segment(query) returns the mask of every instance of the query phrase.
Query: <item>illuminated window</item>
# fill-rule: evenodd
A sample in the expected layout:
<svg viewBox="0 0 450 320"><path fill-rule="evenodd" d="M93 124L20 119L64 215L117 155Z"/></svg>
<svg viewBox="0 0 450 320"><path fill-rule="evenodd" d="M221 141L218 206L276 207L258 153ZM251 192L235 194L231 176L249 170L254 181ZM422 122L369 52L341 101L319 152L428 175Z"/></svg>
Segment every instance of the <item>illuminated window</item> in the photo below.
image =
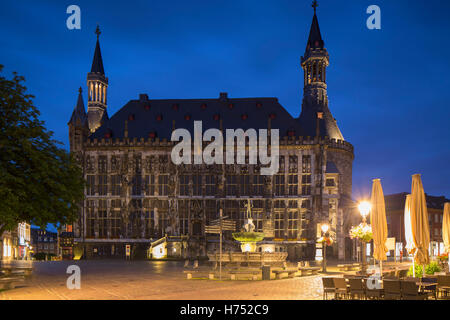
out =
<svg viewBox="0 0 450 320"><path fill-rule="evenodd" d="M162 196L167 196L168 194L168 184L169 176L165 174L163 175L159 175L158 177L158 181L159 195Z"/></svg>

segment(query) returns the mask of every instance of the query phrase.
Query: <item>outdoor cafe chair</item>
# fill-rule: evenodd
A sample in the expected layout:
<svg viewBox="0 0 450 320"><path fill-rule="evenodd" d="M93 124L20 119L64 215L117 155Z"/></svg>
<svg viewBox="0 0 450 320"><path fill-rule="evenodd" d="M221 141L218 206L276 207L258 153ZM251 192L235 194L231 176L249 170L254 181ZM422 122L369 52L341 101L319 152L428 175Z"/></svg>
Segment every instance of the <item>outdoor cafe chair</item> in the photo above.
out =
<svg viewBox="0 0 450 320"><path fill-rule="evenodd" d="M350 290L350 297L353 299L355 296L359 298L360 299L365 299L365 287L363 282L362 279L352 278L350 280L349 278Z"/></svg>
<svg viewBox="0 0 450 320"><path fill-rule="evenodd" d="M400 300L401 298L401 285L399 280L385 280L383 281L384 293L384 299L387 300Z"/></svg>
<svg viewBox="0 0 450 320"><path fill-rule="evenodd" d="M407 277L408 270L406 269L402 270L400 270L398 274L398 277L401 279L405 279L403 278Z"/></svg>
<svg viewBox="0 0 450 320"><path fill-rule="evenodd" d="M345 280L345 278L341 277L343 278L333 278L335 290L335 295L336 299L344 297L344 299L348 297L349 293L349 289Z"/></svg>
<svg viewBox="0 0 450 320"><path fill-rule="evenodd" d="M363 283L365 290L365 298L368 299L372 300L374 299L378 300L382 298L383 296L383 290L381 289L370 289L367 285L367 278L365 278L363 279Z"/></svg>
<svg viewBox="0 0 450 320"><path fill-rule="evenodd" d="M333 278L322 277L323 289L323 299L326 300L327 300L328 296L328 294L334 294L335 292L335 290Z"/></svg>
<svg viewBox="0 0 450 320"><path fill-rule="evenodd" d="M421 292L419 290L419 286L413 281L401 281L401 296L403 300L423 300L428 299L429 294L431 293Z"/></svg>
<svg viewBox="0 0 450 320"><path fill-rule="evenodd" d="M437 295L441 294L441 298L443 296L447 297L447 296L450 291L450 276L446 276L440 275L437 278L437 291L438 291Z"/></svg>

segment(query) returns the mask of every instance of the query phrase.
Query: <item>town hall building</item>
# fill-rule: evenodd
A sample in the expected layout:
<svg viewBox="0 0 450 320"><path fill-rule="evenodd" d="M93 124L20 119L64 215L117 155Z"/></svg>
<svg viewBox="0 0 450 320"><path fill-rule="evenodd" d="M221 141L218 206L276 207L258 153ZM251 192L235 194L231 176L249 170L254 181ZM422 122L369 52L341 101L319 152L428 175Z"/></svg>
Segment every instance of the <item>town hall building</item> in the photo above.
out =
<svg viewBox="0 0 450 320"><path fill-rule="evenodd" d="M327 92L327 68L330 62L314 7L314 14L305 51L300 61L304 82L301 112L298 118L292 116L274 97L236 98L222 92L215 98L183 99L153 99L146 94L141 94L127 103L112 116L108 115L108 83L100 48L100 31L97 26L97 39L91 71L87 74L87 113L81 88L69 124L70 150L82 167L87 185L78 220L73 224L74 244L86 258L107 257L125 257L128 251L132 258L156 257L151 255L152 244L166 242L166 255L182 258L203 257L208 253L218 251L218 235L205 233L205 227L218 217L219 210L223 209L223 215L236 222L236 232L242 228L246 214L246 205L249 199L252 206L252 217L257 231L266 234L258 250L288 253L288 260L313 260L321 224L328 223L334 243L329 249L329 254L341 259L345 259L346 216L351 206L353 146L345 140L329 108ZM194 121L202 121L202 130L217 128L223 132L227 129L279 129L279 171L273 175L261 175L261 164L227 164L174 164L171 160L171 152L176 142L171 142L171 133L178 128L186 128L193 135ZM225 233L224 250L239 251L239 244L233 240L230 231Z"/></svg>

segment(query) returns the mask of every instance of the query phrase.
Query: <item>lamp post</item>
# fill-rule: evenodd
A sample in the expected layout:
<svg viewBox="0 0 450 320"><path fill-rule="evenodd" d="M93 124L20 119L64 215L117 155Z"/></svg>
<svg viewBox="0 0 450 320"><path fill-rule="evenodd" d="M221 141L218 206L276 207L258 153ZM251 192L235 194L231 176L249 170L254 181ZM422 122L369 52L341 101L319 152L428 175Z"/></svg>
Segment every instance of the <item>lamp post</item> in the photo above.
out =
<svg viewBox="0 0 450 320"><path fill-rule="evenodd" d="M364 201L357 205L363 220L361 224L365 227L367 225L366 220L369 213L371 209L371 205L368 201ZM365 275L367 271L366 262L366 244L361 238L361 255L362 259L361 272L364 276Z"/></svg>
<svg viewBox="0 0 450 320"><path fill-rule="evenodd" d="M322 265L322 272L325 273L327 272L326 265L326 255L327 239L329 235L328 233L329 227L329 225L325 223L323 225L322 223L321 229L323 234L322 237L323 240L322 245L323 254Z"/></svg>

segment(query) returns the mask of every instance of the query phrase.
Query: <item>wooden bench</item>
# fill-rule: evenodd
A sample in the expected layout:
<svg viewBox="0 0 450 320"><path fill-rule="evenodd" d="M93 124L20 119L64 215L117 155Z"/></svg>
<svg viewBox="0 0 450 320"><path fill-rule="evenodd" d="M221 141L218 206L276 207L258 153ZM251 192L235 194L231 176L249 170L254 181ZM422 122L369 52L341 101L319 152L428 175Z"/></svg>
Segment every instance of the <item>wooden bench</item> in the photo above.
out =
<svg viewBox="0 0 450 320"><path fill-rule="evenodd" d="M1 267L0 270L6 276L8 276L12 274L24 275L25 276L30 276L32 273L33 268L29 267Z"/></svg>
<svg viewBox="0 0 450 320"><path fill-rule="evenodd" d="M336 266L338 267L340 271L351 271L354 267L354 265L352 264L340 264Z"/></svg>
<svg viewBox="0 0 450 320"><path fill-rule="evenodd" d="M230 270L229 272L231 281L232 280L236 280L236 276L239 275L251 275L253 281L258 279L258 276L261 272L261 270Z"/></svg>
<svg viewBox="0 0 450 320"><path fill-rule="evenodd" d="M24 282L24 278L22 277L4 277L0 278L0 285L2 285L3 289L13 289L15 288L15 284L19 282Z"/></svg>
<svg viewBox="0 0 450 320"><path fill-rule="evenodd" d="M310 274L312 275L316 275L321 269L321 267L300 267L297 269L301 272L300 273L301 276Z"/></svg>
<svg viewBox="0 0 450 320"><path fill-rule="evenodd" d="M206 278L206 274L208 279L213 280L214 278L214 273L213 271L201 270L195 269L197 270L186 270L182 272L186 274L188 280L192 279L194 274L196 277L197 278Z"/></svg>
<svg viewBox="0 0 450 320"><path fill-rule="evenodd" d="M295 276L299 270L296 268L284 268L286 269L276 270L272 270L272 271L275 275L276 279L281 279L283 278L282 275L287 274L288 279L289 278L291 278L295 277Z"/></svg>

